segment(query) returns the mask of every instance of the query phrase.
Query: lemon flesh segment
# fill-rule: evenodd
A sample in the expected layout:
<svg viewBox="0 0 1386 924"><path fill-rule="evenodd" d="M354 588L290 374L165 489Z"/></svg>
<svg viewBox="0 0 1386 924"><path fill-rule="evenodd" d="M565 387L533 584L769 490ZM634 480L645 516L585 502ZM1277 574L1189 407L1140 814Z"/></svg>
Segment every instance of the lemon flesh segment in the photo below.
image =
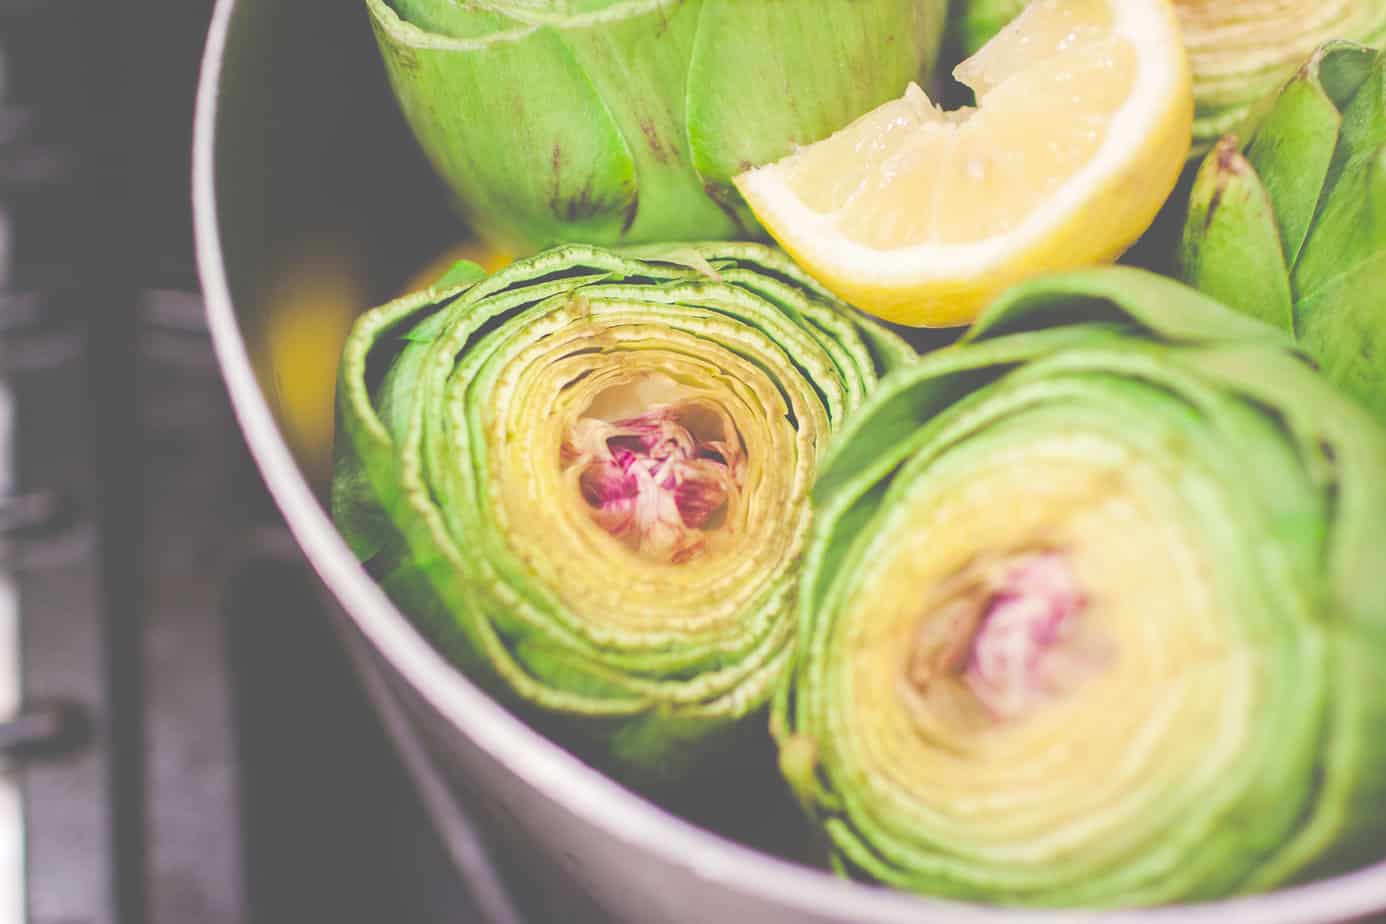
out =
<svg viewBox="0 0 1386 924"><path fill-rule="evenodd" d="M1115 16L1109 0L1046 0L1033 3L1016 19L1016 28L1006 28L954 70L954 77L981 96L1009 79L1076 47L1105 39L1114 32Z"/></svg>
<svg viewBox="0 0 1386 924"><path fill-rule="evenodd" d="M969 323L990 298L1005 287L1040 272L1113 261L1145 231L1172 190L1191 143L1193 105L1188 66L1173 8L1164 0L1115 5L1111 0L1047 0L1036 2L954 73L977 93L978 108L944 113L915 85L901 98L879 107L824 141L737 178L738 186L765 227L818 279L859 308L898 323L929 327Z"/></svg>

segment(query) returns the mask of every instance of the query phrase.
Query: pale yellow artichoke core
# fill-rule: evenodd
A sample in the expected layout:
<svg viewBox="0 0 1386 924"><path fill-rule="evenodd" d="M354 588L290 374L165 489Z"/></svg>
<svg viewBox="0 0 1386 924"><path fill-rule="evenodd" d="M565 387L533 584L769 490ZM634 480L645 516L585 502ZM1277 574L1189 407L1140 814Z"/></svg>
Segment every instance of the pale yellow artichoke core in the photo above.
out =
<svg viewBox="0 0 1386 924"><path fill-rule="evenodd" d="M970 843L994 843L1020 854L1054 849L1055 837L1092 837L1092 831L1112 826L1162 793L1230 765L1240 750L1257 693L1257 663L1235 637L1197 552L1205 545L1197 527L1171 514L1180 508L1159 471L1098 437L1067 435L1037 439L1021 450L1012 447L967 466L940 467L892 514L867 562L834 644L844 652L840 740L852 763L873 769L868 782L905 824L927 824L935 834L954 829Z"/></svg>
<svg viewBox="0 0 1386 924"><path fill-rule="evenodd" d="M561 450L562 465L576 483L594 522L650 562L683 564L702 554L719 533L725 533L739 518L745 451L742 439L729 415L714 401L690 397L692 390L657 372L611 388L597 396L584 414L570 426Z"/></svg>
<svg viewBox="0 0 1386 924"><path fill-rule="evenodd" d="M901 693L923 727L943 728L950 725L976 733L994 723L1020 720L1077 690L1090 676L1109 667L1114 652L1087 614L1088 602L1071 569L1065 549L1043 549L975 560L942 584L926 599L907 661Z"/></svg>
<svg viewBox="0 0 1386 924"><path fill-rule="evenodd" d="M736 327L711 315L700 323L717 336L703 337L631 317L612 316L563 324L546 337L535 337L505 361L486 420L490 489L500 533L543 584L556 592L584 625L647 644L709 632L732 624L767 589L765 578L798 555L808 526L808 492L828 420L814 393L783 393L775 383L798 380L786 357L762 355L755 362L720 344L736 340ZM624 521L616 505L603 506L602 481L624 451L641 456L626 473L641 476ZM703 490L689 494L665 488L672 481ZM660 430L653 444L640 445L652 428Z"/></svg>

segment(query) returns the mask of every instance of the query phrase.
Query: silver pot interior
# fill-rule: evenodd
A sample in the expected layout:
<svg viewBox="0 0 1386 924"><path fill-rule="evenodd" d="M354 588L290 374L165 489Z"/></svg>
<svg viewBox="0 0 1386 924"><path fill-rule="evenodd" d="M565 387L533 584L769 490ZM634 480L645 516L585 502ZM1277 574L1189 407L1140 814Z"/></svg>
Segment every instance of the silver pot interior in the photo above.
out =
<svg viewBox="0 0 1386 924"><path fill-rule="evenodd" d="M468 239L390 97L362 3L337 0L220 0L199 100L195 180L199 257L219 354L246 434L269 483L301 541L388 673L433 713L428 736L445 739L437 752L460 751L459 767L477 766L483 798L536 809L528 834L541 851L590 840L604 861L575 877L600 894L607 879L649 897L673 889L729 920L846 921L1070 920L960 908L842 882L816 869L811 839L782 795L752 794L729 811L695 803L674 806L673 815L615 786L539 739L437 660L420 653L423 643L334 539L321 504L330 468L332 387L338 350L354 315L397 294ZM1193 909L1115 916L1126 921L1348 921L1386 910L1386 867L1270 896ZM639 904L613 909L622 919L644 920Z"/></svg>

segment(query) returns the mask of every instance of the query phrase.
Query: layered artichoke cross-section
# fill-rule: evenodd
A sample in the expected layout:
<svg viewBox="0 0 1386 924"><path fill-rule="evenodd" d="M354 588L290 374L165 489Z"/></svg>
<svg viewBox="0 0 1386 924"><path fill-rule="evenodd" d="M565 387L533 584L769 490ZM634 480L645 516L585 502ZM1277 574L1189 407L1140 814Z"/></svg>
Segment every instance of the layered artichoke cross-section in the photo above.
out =
<svg viewBox="0 0 1386 924"><path fill-rule="evenodd" d="M488 277L465 264L434 287L363 315L348 344L343 365L334 518L383 584L462 665L514 701L564 719L561 738L599 743L616 771L634 778L675 774L708 744L762 709L788 655L798 564L810 514L808 495L826 439L864 399L881 374L915 358L908 346L884 329L851 314L779 254L758 244L660 247L639 258L576 245L547 252Z"/></svg>
<svg viewBox="0 0 1386 924"><path fill-rule="evenodd" d="M836 442L814 495L817 515L804 573L797 661L773 713L783 769L844 871L924 893L1019 905L1136 906L1198 900L1272 887L1310 872L1346 868L1374 858L1386 794L1386 753L1378 734L1386 715L1386 554L1371 534L1386 518L1386 437L1368 416L1314 375L1280 335L1174 283L1136 270L1111 269L1041 279L1015 289L986 312L962 344L936 352L883 384Z"/></svg>

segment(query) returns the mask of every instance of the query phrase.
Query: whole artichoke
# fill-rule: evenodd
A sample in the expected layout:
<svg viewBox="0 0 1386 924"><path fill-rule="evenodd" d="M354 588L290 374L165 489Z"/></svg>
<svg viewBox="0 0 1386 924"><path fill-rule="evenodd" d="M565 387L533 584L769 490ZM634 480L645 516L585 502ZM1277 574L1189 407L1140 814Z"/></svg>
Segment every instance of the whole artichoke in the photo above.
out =
<svg viewBox="0 0 1386 924"><path fill-rule="evenodd" d="M759 229L729 179L751 165L778 160L798 145L819 140L929 74L944 27L947 0L814 0L810 4L764 0L366 0L393 88L416 135L479 236L520 255L557 242L576 241L604 244L721 239L756 235Z"/></svg>
<svg viewBox="0 0 1386 924"><path fill-rule="evenodd" d="M727 244L656 247L638 258L573 244L515 263L491 276L465 263L434 287L370 311L357 322L345 348L339 383L333 514L346 539L391 596L469 673L625 778L642 783L672 778L728 741L742 740L747 718L762 712L788 655L797 569L810 515L808 495L825 441L875 385L881 372L915 359L908 345L827 295L778 252L759 244Z"/></svg>
<svg viewBox="0 0 1386 924"><path fill-rule="evenodd" d="M883 382L832 445L814 494L815 522L803 572L797 660L772 712L783 769L845 872L926 893L1014 905L1133 906L1213 898L1368 862L1386 852L1386 507L1386 431L1303 364L1282 335L1168 279L1128 267L1043 278L1014 289L991 306L960 345L939 350Z"/></svg>
<svg viewBox="0 0 1386 924"><path fill-rule="evenodd" d="M1225 137L1205 160L1196 178L1179 254L1181 276L1201 290L1294 336L1330 379L1386 420L1386 53L1338 41L1322 47L1278 95L1245 146L1234 136Z"/></svg>
<svg viewBox="0 0 1386 924"><path fill-rule="evenodd" d="M1386 0L1173 0L1183 27L1194 76L1196 104L1193 155L1202 156L1217 138L1241 125L1256 104L1290 77L1317 45L1331 39L1344 39L1378 46L1386 39ZM1022 10L1029 0L962 0L954 27L964 53L969 56Z"/></svg>

